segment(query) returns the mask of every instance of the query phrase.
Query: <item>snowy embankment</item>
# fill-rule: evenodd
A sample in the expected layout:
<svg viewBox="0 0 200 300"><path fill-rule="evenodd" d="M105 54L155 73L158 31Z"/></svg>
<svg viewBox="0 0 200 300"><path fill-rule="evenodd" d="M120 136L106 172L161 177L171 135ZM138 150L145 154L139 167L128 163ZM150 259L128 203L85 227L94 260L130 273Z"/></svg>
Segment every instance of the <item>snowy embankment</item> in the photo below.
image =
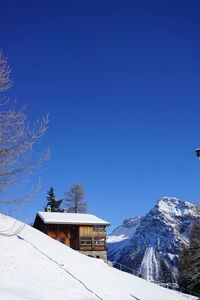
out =
<svg viewBox="0 0 200 300"><path fill-rule="evenodd" d="M68 299L85 300L101 299L106 300L126 300L130 299L151 300L177 300L196 299L196 298L166 289L152 284L142 279L108 266L103 261L85 256L54 240L33 228L27 225L19 232L16 235L9 237L2 235L6 232L12 232L24 224L7 217L0 215L0 247L1 251L0 262L0 299L7 300L29 299L36 300L64 300Z"/></svg>

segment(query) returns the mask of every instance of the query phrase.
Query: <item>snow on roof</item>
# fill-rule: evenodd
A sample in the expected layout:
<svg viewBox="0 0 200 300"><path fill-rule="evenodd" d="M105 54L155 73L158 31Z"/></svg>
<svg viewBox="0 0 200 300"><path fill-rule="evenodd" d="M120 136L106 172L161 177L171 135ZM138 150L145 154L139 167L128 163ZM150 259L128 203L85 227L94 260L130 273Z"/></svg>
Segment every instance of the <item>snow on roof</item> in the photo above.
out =
<svg viewBox="0 0 200 300"><path fill-rule="evenodd" d="M95 216L91 214L70 213L53 212L38 212L39 217L47 224L74 224L93 225L105 225L109 226L111 224L110 223Z"/></svg>

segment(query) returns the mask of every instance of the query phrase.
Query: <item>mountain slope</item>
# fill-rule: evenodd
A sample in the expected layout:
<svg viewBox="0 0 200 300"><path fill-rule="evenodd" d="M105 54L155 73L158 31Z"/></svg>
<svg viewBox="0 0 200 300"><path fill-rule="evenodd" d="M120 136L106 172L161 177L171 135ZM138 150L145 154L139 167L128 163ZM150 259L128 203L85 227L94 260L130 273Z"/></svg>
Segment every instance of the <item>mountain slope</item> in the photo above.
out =
<svg viewBox="0 0 200 300"><path fill-rule="evenodd" d="M130 241L134 235L143 217L136 217L138 216L128 219L124 220L124 221L122 225L117 227L110 235L107 240L108 250L108 254L109 254L108 258L112 261L116 261L120 260L121 257L123 252L123 249L130 244Z"/></svg>
<svg viewBox="0 0 200 300"><path fill-rule="evenodd" d="M0 262L0 299L9 300L27 299L31 300L67 300L91 300L95 299L112 300L126 300L130 299L151 300L168 300L197 299L174 291L165 289L147 282L142 279L110 267L101 260L96 259L85 256L54 240L33 228L26 226L20 231L16 232L23 224L10 218L0 215L0 247L1 251ZM16 235L8 237L3 234L15 231Z"/></svg>
<svg viewBox="0 0 200 300"><path fill-rule="evenodd" d="M182 201L176 198L163 197L157 204L146 216L133 218L124 221L124 223L111 233L108 239L108 257L110 260L119 262L136 270L138 275L150 281L173 282L177 282L177 260L181 244L188 244L188 238L192 225L198 214L195 206L187 202ZM128 232L127 236L127 224L129 224Z"/></svg>

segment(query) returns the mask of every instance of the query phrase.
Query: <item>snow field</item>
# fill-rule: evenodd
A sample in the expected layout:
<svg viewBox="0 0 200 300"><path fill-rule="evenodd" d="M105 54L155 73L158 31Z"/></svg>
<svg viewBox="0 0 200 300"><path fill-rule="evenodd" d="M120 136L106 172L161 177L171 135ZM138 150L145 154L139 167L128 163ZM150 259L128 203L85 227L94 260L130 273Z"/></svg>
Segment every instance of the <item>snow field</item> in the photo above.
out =
<svg viewBox="0 0 200 300"><path fill-rule="evenodd" d="M42 233L31 227L26 225L21 231L12 237L0 236L0 247L1 251L0 262L0 299L5 300L16 300L20 299L41 300L94 300L98 299L109 300L127 300L131 299L148 300L179 300L196 299L196 298L166 289L152 284L142 279L110 267L101 260L96 259L85 256L54 240ZM0 232L2 233L11 228L19 228L22 223L18 222L11 218L0 215Z"/></svg>

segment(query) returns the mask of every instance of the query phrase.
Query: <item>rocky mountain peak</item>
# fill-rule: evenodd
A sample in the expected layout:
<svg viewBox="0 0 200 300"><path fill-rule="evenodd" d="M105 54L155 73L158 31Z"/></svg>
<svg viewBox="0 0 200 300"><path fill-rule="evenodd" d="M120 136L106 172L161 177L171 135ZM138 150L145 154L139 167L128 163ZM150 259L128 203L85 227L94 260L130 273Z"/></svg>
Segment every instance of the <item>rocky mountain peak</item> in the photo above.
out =
<svg viewBox="0 0 200 300"><path fill-rule="evenodd" d="M185 217L186 215L190 215L194 216L197 214L197 210L196 206L190 203L179 199L174 197L163 197L158 201L156 205L150 212L151 213L155 214L159 214L170 217L174 218L179 217Z"/></svg>
<svg viewBox="0 0 200 300"><path fill-rule="evenodd" d="M149 280L163 281L168 280L172 280L176 283L177 273L177 262L179 253L181 246L188 244L188 239L192 226L194 222L200 214L195 205L173 197L162 197L157 203L144 217L134 217L125 220L121 226L119 226L113 231L108 239L108 256L110 260L117 261L138 271L139 276Z"/></svg>

